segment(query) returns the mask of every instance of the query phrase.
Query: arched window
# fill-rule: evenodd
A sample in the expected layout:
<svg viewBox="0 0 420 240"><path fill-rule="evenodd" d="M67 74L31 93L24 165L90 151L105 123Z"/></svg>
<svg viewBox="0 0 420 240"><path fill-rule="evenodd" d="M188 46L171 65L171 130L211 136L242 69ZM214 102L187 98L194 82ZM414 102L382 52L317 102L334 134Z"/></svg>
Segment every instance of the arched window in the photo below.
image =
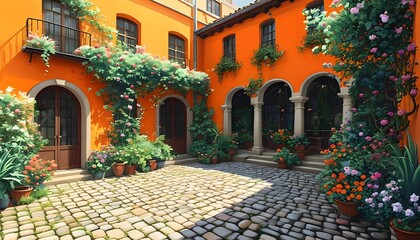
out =
<svg viewBox="0 0 420 240"><path fill-rule="evenodd" d="M168 52L169 50L168 56L169 60L171 60L177 62L183 66L185 66L186 61L185 54L185 40L180 37L173 34L169 34L169 47Z"/></svg>
<svg viewBox="0 0 420 240"><path fill-rule="evenodd" d="M274 46L276 45L275 32L275 21L273 20L269 20L261 25L261 46L270 46L268 45Z"/></svg>
<svg viewBox="0 0 420 240"><path fill-rule="evenodd" d="M118 40L127 44L127 45L131 47L135 47L138 43L138 28L137 24L132 21L125 18L117 17Z"/></svg>

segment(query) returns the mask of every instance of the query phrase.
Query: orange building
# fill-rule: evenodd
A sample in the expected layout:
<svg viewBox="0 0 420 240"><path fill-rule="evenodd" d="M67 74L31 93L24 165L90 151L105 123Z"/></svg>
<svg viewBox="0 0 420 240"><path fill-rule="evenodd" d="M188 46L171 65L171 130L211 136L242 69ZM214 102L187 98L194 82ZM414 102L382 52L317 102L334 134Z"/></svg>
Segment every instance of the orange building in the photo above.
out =
<svg viewBox="0 0 420 240"><path fill-rule="evenodd" d="M329 2L317 0L288 1L282 0L260 0L236 11L230 0L197 0L197 12L192 4L193 0L92 0L106 18L107 24L119 31L117 38L129 45L145 45L148 52L174 60L209 74L213 91L208 100L209 107L215 108L214 119L218 127L225 134L239 133L243 137L249 137L253 144L252 149L256 154L274 146L266 133L286 127L298 135L305 133L311 138L311 150L318 151L326 145L330 128L339 125L351 117L351 101L347 88L329 67L334 59L320 55L314 56L309 49L300 50L302 39L306 33L302 11L306 8L319 8L329 11ZM57 0L47 0L31 1L18 0L0 2L0 21L2 32L0 36L0 89L5 89L9 86L36 98L42 135L50 141L41 152L45 159L56 159L60 169L83 167L90 151L108 143L106 132L112 120L111 114L103 108L105 100L95 95L101 85L91 83L93 76L86 74L81 63L84 59L74 54L74 50L80 45L93 44L99 40L99 36L87 25L78 19ZM141 131L151 135L165 134L177 153L185 152L192 139L186 127L192 122L191 99L175 94L167 94L162 99L165 104L153 107L148 99L139 99L145 111L141 123ZM262 66L262 86L254 97L247 96L244 90L250 78L259 78L258 68L250 63L255 50L265 45L276 45L280 50L284 50L284 55L271 66ZM29 32L50 36L58 42L57 53L51 57L49 69L45 66L36 48L27 47L22 49ZM241 65L237 72L226 74L220 81L213 70L223 55L236 59ZM420 135L416 125L420 123L419 115L413 117L411 130L420 143ZM420 45L419 31L415 31L415 44ZM172 119L165 123L165 128L160 127L165 119ZM195 33L198 39L194 45ZM416 23L420 22L416 14Z"/></svg>
<svg viewBox="0 0 420 240"><path fill-rule="evenodd" d="M103 108L104 104L103 99L95 95L100 86L91 82L93 76L86 74L81 62L86 60L74 54L74 50L82 45L91 45L101 40L90 25L77 19L75 14L57 0L47 0L29 1L20 0L16 1L1 1L0 6L1 11L0 18L2 33L0 37L0 89L5 90L9 85L19 91L26 92L37 100L37 108L40 114L36 120L40 125L40 132L49 141L40 154L45 159L56 159L59 169L78 168L83 167L90 151L108 143L106 132L112 120L111 114ZM112 1L94 0L93 5L99 8L108 25L118 30L117 38L129 45L142 45L147 47L148 52L180 62L193 68L194 22L195 15L198 28L236 10L230 0L217 1L213 0L206 1L202 0L197 1L196 12L191 0L135 0ZM49 36L57 42L56 53L51 57L49 69L45 66L40 56L41 51L32 47L24 47L27 35L34 34ZM159 112L157 108L152 108L149 101L145 100L143 105L146 110L141 123L143 131L150 134L159 133ZM185 113L191 104L181 96L171 95L164 98L173 105L182 105ZM185 124L182 137L183 151L186 152L186 145L191 141Z"/></svg>

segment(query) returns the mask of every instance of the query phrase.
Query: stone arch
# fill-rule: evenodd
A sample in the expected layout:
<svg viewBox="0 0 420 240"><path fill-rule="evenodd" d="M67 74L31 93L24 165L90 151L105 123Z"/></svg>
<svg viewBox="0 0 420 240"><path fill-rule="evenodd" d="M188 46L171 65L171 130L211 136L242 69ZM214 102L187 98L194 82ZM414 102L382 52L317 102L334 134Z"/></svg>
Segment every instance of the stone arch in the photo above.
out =
<svg viewBox="0 0 420 240"><path fill-rule="evenodd" d="M278 78L276 78L268 81L261 87L257 94L258 94L257 97L258 102L263 101L263 98L264 94L269 87L274 84L279 82L283 82L287 84L291 90L291 91L293 95L294 89L293 91L293 86L286 80Z"/></svg>
<svg viewBox="0 0 420 240"><path fill-rule="evenodd" d="M230 90L226 96L225 100L225 104L221 106L223 113L223 134L229 136L232 134L232 103L234 95L239 91L244 89L244 87L243 86L239 86Z"/></svg>
<svg viewBox="0 0 420 240"><path fill-rule="evenodd" d="M91 149L91 141L90 143L91 135L91 120L89 100L82 90L77 86L65 80L59 79L53 79L51 80L44 81L36 85L28 92L28 96L35 98L40 91L47 87L54 86L62 87L68 90L74 94L80 104L81 116L81 141L80 145L81 149L80 148L81 154L81 167L85 168L87 157L88 159Z"/></svg>
<svg viewBox="0 0 420 240"><path fill-rule="evenodd" d="M156 108L156 136L160 136L160 109L161 105L166 99L171 98L175 98L179 100L185 105L186 109L186 126L187 124L186 142L187 146L188 146L192 143L192 139L190 131L188 131L188 127L192 124L193 118L193 113L191 109L190 105L187 100L183 97L175 94L170 94L163 97L162 96L161 102ZM187 147L187 152L188 150L188 148Z"/></svg>
<svg viewBox="0 0 420 240"><path fill-rule="evenodd" d="M315 73L309 76L304 80L302 84L299 92L294 94L296 96L306 96L307 94L308 88L311 83L316 79L320 77L327 76L328 76L336 80L340 87L340 84L340 79L335 75L331 73L327 72L317 72L319 73ZM341 92L341 88L340 88L340 92Z"/></svg>

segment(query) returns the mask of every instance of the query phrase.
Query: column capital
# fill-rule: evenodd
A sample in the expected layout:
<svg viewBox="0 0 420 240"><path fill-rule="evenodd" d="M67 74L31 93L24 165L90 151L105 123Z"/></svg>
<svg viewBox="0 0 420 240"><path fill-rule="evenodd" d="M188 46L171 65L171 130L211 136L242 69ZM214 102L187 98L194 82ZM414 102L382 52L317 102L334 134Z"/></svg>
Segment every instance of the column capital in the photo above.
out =
<svg viewBox="0 0 420 240"><path fill-rule="evenodd" d="M260 107L260 106L264 105L264 102L262 102L258 101L258 98L251 98L251 102L250 103L256 107Z"/></svg>
<svg viewBox="0 0 420 240"><path fill-rule="evenodd" d="M289 98L290 101L294 103L304 103L309 99L308 97L300 96L293 96Z"/></svg>
<svg viewBox="0 0 420 240"><path fill-rule="evenodd" d="M344 92L341 92L343 93L338 93L337 95L344 100L351 100L351 95L347 92L348 93Z"/></svg>
<svg viewBox="0 0 420 240"><path fill-rule="evenodd" d="M221 107L223 111L230 111L232 109L232 105L222 105Z"/></svg>

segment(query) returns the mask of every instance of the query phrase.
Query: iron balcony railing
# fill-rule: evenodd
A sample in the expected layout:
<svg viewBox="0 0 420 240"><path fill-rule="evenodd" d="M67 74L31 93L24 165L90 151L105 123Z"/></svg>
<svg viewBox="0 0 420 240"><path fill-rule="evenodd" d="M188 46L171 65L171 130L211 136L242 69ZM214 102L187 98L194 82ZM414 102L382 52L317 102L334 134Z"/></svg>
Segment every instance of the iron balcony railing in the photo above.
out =
<svg viewBox="0 0 420 240"><path fill-rule="evenodd" d="M72 55L75 55L74 52L79 46L86 45L91 45L91 33L86 32L73 28L49 21L45 20L32 18L28 18L26 21L26 34L28 38L30 32L34 34L48 36L56 42L56 52L64 53Z"/></svg>

